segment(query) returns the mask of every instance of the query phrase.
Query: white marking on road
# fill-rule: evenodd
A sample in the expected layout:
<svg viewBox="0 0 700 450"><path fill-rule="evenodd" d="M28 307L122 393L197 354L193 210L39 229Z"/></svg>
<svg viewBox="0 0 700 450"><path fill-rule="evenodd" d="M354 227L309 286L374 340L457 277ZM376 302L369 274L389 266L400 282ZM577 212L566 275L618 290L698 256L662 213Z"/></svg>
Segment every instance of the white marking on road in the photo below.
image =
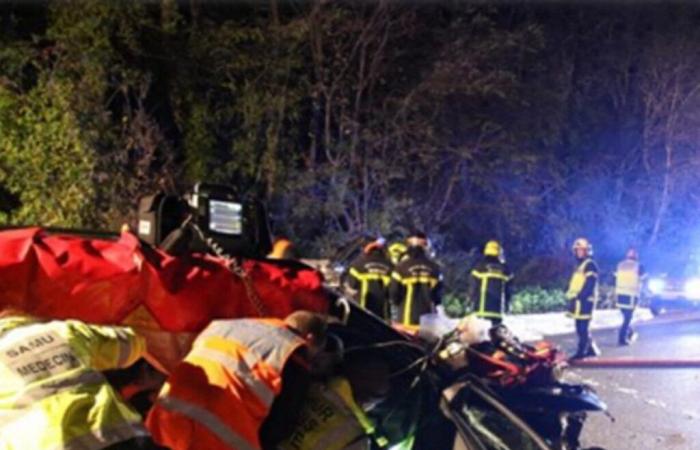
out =
<svg viewBox="0 0 700 450"><path fill-rule="evenodd" d="M616 386L616 390L619 392L630 395L634 397L637 397L639 393L637 390L629 388L617 387Z"/></svg>
<svg viewBox="0 0 700 450"><path fill-rule="evenodd" d="M648 404L654 406L664 409L667 409L667 405L663 402L658 400L652 399L646 399L643 401Z"/></svg>

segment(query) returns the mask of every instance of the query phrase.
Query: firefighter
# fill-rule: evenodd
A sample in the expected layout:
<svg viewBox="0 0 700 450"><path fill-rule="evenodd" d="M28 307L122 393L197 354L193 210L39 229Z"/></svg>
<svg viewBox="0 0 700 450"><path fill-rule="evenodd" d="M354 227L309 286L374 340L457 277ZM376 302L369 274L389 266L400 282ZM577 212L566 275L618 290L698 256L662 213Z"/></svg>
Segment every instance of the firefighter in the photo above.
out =
<svg viewBox="0 0 700 450"><path fill-rule="evenodd" d="M493 326L501 324L505 313L509 308L511 297L511 285L512 275L506 265L502 247L498 241L492 240L487 242L484 248L484 257L474 267L470 275L468 297L477 316L481 318L490 320Z"/></svg>
<svg viewBox="0 0 700 450"><path fill-rule="evenodd" d="M296 419L310 382L309 362L325 345L326 322L322 316L304 311L297 311L284 319L249 319L215 320L197 337L189 354L171 373L147 419L147 424L156 442L173 450L205 449L210 450L240 450L272 448L293 432Z"/></svg>
<svg viewBox="0 0 700 450"><path fill-rule="evenodd" d="M388 295L388 288L391 278L393 266L384 253L384 241L380 239L374 239L364 247L362 253L351 264L345 284L356 294L356 300L359 305L386 320L390 319Z"/></svg>
<svg viewBox="0 0 700 450"><path fill-rule="evenodd" d="M393 270L389 290L389 296L392 303L392 312L394 320L405 326L419 326L421 315L435 312L436 306L441 302L442 278L440 267L428 255L429 243L426 235L421 232L414 232L407 238L407 255Z"/></svg>
<svg viewBox="0 0 700 450"><path fill-rule="evenodd" d="M146 354L145 340L128 328L90 325L74 320L43 320L14 309L6 308L0 314L0 418L0 448L5 450L84 449L135 449L150 448L148 434L141 422L141 417L124 402L109 384L100 371L125 368Z"/></svg>
<svg viewBox="0 0 700 450"><path fill-rule="evenodd" d="M579 238L574 241L572 250L577 262L577 265L571 277L566 295L569 305L569 316L575 320L576 332L578 336L578 347L573 359L578 359L590 356L598 356L600 353L597 346L593 340L589 329L598 295L598 266L592 258L593 251L592 246L586 238Z"/></svg>
<svg viewBox="0 0 700 450"><path fill-rule="evenodd" d="M633 315L639 300L642 284L645 277L645 272L643 267L639 262L638 252L633 248L629 248L626 253L625 259L618 264L615 274L615 287L616 303L622 314L623 320L621 327L619 331L618 342L619 346L624 346L628 345L636 339L636 333L630 326Z"/></svg>

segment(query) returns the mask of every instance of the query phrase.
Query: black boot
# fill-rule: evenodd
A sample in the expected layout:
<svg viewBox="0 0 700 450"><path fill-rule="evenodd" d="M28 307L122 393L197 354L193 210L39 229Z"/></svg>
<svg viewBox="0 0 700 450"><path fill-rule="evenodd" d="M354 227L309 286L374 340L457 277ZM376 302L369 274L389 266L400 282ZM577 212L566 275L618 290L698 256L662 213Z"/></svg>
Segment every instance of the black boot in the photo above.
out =
<svg viewBox="0 0 700 450"><path fill-rule="evenodd" d="M629 338L630 334L629 331L627 331L621 330L618 337L618 345L621 346L626 346L630 344Z"/></svg>
<svg viewBox="0 0 700 450"><path fill-rule="evenodd" d="M593 357L602 355L601 354L601 352L597 344L593 341L594 340L589 338L589 343L588 348L586 352L586 356L593 356Z"/></svg>
<svg viewBox="0 0 700 450"><path fill-rule="evenodd" d="M579 340L577 350L574 356L571 357L572 360L581 359L586 357L590 355L588 355L590 339L586 336L579 336Z"/></svg>

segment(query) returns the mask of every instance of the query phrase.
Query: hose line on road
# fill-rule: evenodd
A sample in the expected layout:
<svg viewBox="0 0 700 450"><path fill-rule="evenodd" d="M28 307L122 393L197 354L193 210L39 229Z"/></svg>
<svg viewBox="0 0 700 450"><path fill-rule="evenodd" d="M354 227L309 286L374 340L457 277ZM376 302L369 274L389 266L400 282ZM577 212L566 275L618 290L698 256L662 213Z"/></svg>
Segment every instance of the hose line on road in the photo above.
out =
<svg viewBox="0 0 700 450"><path fill-rule="evenodd" d="M686 359L661 359L639 358L591 358L571 361L570 366L575 368L590 369L677 369L700 368L700 358Z"/></svg>

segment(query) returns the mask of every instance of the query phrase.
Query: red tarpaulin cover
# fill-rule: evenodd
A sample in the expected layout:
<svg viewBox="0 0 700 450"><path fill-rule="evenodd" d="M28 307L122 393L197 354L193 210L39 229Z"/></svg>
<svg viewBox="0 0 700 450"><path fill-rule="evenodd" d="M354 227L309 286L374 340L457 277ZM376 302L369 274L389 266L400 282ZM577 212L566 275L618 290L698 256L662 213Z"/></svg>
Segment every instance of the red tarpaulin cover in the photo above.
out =
<svg viewBox="0 0 700 450"><path fill-rule="evenodd" d="M161 346L166 335L171 339L189 336L203 329L212 319L259 316L258 309L248 296L243 281L227 269L224 260L208 255L195 254L182 257L173 257L150 247L143 247L134 235L124 232L117 240L84 238L63 234L51 234L39 228L24 228L0 232L0 306L12 305L42 317L79 319L87 322L103 324L130 324L160 337L149 339L149 348ZM263 315L282 318L298 308L325 313L328 306L322 287L322 276L313 269L278 265L270 262L247 260L243 265L264 308ZM172 353L174 349L162 349L156 352Z"/></svg>

